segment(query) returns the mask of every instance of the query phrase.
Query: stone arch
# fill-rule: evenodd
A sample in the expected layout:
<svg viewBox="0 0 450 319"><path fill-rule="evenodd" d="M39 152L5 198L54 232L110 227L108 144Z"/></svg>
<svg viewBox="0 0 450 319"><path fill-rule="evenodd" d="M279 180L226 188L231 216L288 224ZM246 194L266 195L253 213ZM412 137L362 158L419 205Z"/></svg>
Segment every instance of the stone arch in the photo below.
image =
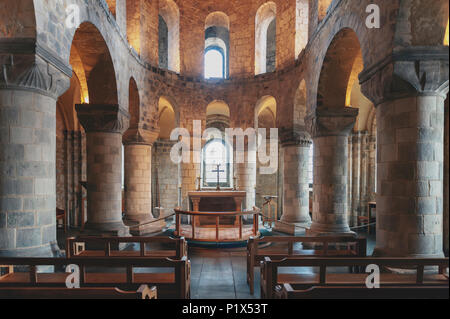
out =
<svg viewBox="0 0 450 319"><path fill-rule="evenodd" d="M208 104L206 111L206 128L214 127L219 129L223 131L230 126L230 109L227 103L221 100L215 100Z"/></svg>
<svg viewBox="0 0 450 319"><path fill-rule="evenodd" d="M223 12L218 11L210 13L206 18L205 21L205 56L208 51L212 50L216 50L222 55L223 59L223 77L227 78L229 74L230 36L230 21L228 16ZM205 69L206 71L206 64Z"/></svg>
<svg viewBox="0 0 450 319"><path fill-rule="evenodd" d="M267 69L267 37L270 24L275 20L276 22L276 14L277 10L275 2L269 1L261 6L258 10L256 14L255 21L255 75L266 73Z"/></svg>
<svg viewBox="0 0 450 319"><path fill-rule="evenodd" d="M319 78L317 93L317 107L345 107L347 99L348 86L356 59L361 53L361 49L357 35L351 28L344 28L335 35L327 50L322 66Z"/></svg>
<svg viewBox="0 0 450 319"><path fill-rule="evenodd" d="M259 99L256 105L255 110L255 128L275 128L276 126L277 103L275 97L268 95ZM270 123L272 126L267 127Z"/></svg>
<svg viewBox="0 0 450 319"><path fill-rule="evenodd" d="M167 26L167 52L160 51L160 54L164 54L164 56L167 56L167 69L179 73L180 71L180 12L178 7L176 3L172 0L159 0L159 13L160 17Z"/></svg>
<svg viewBox="0 0 450 319"><path fill-rule="evenodd" d="M309 1L305 0L296 0L296 18L295 41L295 58L297 59L302 50L306 47L308 40L308 35L309 13Z"/></svg>
<svg viewBox="0 0 450 319"><path fill-rule="evenodd" d="M131 76L129 83L129 104L130 124L130 128L134 128L138 127L140 118L140 99L139 90L136 83L135 79Z"/></svg>
<svg viewBox="0 0 450 319"><path fill-rule="evenodd" d="M75 33L72 44L76 48L80 58L87 81L87 85L89 93L89 102L92 104L118 104L118 94L116 76L115 70L109 50L103 37L99 31L92 23L84 22L79 27Z"/></svg>
<svg viewBox="0 0 450 319"><path fill-rule="evenodd" d="M171 102L165 96L161 96L158 103L158 116L160 131L159 135L159 139L165 140L169 140L172 130L176 128L177 123L175 110Z"/></svg>

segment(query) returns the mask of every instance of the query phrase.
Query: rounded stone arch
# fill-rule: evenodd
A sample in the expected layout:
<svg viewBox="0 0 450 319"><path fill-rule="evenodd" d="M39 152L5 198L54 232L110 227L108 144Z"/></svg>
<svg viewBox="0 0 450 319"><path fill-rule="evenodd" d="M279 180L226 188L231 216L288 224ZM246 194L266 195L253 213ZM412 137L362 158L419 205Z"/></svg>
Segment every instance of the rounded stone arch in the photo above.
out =
<svg viewBox="0 0 450 319"><path fill-rule="evenodd" d="M14 0L2 0L0 3L0 38L29 38L36 39L37 35L37 26L35 5L33 0L24 0L20 1ZM23 10L23 8L27 8L27 10Z"/></svg>
<svg viewBox="0 0 450 319"><path fill-rule="evenodd" d="M259 99L255 107L255 129L262 128L275 128L277 121L277 101L275 97L271 95L266 95Z"/></svg>
<svg viewBox="0 0 450 319"><path fill-rule="evenodd" d="M140 95L138 87L134 77L131 77L129 81L129 98L128 111L130 115L130 127L133 128L138 127L140 120Z"/></svg>
<svg viewBox="0 0 450 319"><path fill-rule="evenodd" d="M256 13L255 20L255 75L266 73L267 61L267 36L269 27L273 21L276 21L277 9L276 2L268 1L259 7Z"/></svg>
<svg viewBox="0 0 450 319"><path fill-rule="evenodd" d="M229 105L223 100L214 100L206 106L206 127L209 128L213 127L217 128L221 130L225 130L226 128L230 127L231 114Z"/></svg>
<svg viewBox="0 0 450 319"><path fill-rule="evenodd" d="M75 46L79 55L87 82L89 98L89 103L94 104L119 104L118 89L116 72L109 49L104 37L96 26L89 22L83 22L77 29L73 37L72 46Z"/></svg>
<svg viewBox="0 0 450 319"><path fill-rule="evenodd" d="M158 125L160 129L159 139L166 140L170 140L170 135L173 129L177 127L179 123L179 114L176 107L172 102L172 99L166 96L161 96L158 101Z"/></svg>
<svg viewBox="0 0 450 319"><path fill-rule="evenodd" d="M303 128L305 127L305 122L304 120L307 114L307 90L306 83L305 79L302 79L295 93L293 107L293 122L294 126L300 127Z"/></svg>
<svg viewBox="0 0 450 319"><path fill-rule="evenodd" d="M323 58L317 86L316 107L345 107L347 102L348 87L354 67L356 61L359 55L362 55L361 50L360 42L356 33L350 28L344 28L335 34L330 43Z"/></svg>
<svg viewBox="0 0 450 319"><path fill-rule="evenodd" d="M221 27L225 29L230 30L230 20L227 14L221 11L216 11L209 14L208 15L205 20L205 30L206 30L211 27L215 26L216 27Z"/></svg>
<svg viewBox="0 0 450 319"><path fill-rule="evenodd" d="M167 69L179 73L180 71L180 11L178 5L172 0L159 0L159 15L167 27ZM160 54L166 53L160 51Z"/></svg>

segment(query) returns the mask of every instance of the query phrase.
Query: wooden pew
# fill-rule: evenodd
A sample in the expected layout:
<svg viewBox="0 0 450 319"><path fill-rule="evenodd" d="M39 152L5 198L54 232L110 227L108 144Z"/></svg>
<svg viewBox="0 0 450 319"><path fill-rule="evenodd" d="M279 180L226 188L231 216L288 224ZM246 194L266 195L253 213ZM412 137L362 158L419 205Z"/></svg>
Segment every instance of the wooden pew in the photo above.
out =
<svg viewBox="0 0 450 319"><path fill-rule="evenodd" d="M306 289L289 284L283 284L283 286L277 286L275 292L275 299L449 299L449 288L444 286L418 286L414 285L408 286L386 286L375 289L369 289L364 286L357 287L347 286L316 286Z"/></svg>
<svg viewBox="0 0 450 319"><path fill-rule="evenodd" d="M157 290L154 286L150 288L146 285L141 285L137 291L126 291L110 287L100 287L72 288L74 289L59 287L0 287L0 299L157 299Z"/></svg>
<svg viewBox="0 0 450 319"><path fill-rule="evenodd" d="M75 257L149 257L180 259L187 256L187 242L183 237L179 238L173 238L160 236L152 237L87 237L75 237L67 238L66 243L66 254L68 258ZM139 251L132 251L118 250L119 244L130 244L134 243L139 245ZM156 244L164 246L167 245L172 247L170 248L161 250L149 249L145 246L149 244Z"/></svg>
<svg viewBox="0 0 450 319"><path fill-rule="evenodd" d="M66 280L69 274L64 272L41 273L37 271L39 266L52 266L56 269L64 269L68 265L78 265L80 272L80 287L85 288L94 287L98 288L105 287L111 287L129 291L136 290L142 285L156 286L159 298L175 298L186 299L190 298L190 263L185 256L179 260L174 260L167 258L153 258L89 257L74 257L71 258L0 258L0 264L11 265L16 269L29 268L22 272L8 272L0 278L0 288L11 287L17 288L22 287L66 287ZM135 269L139 267L139 273Z"/></svg>
<svg viewBox="0 0 450 319"><path fill-rule="evenodd" d="M380 274L380 282L381 286L402 286L406 285L427 286L443 286L448 288L449 282L448 276L445 272L449 265L448 258L423 259L405 258L352 258L308 257L299 258L295 257L286 258L282 260L273 260L269 257L265 257L265 260L261 262L261 298L266 299L270 299L274 297L275 287L287 283L296 285L296 289L306 289L316 286L365 286L366 279L369 274L361 273L327 273L327 268L332 267L365 267L372 264L378 265L381 271L391 268L416 270L414 274L387 273L385 272ZM286 267L294 268L309 267L320 267L319 273L300 273L296 272L286 273L280 273L278 269ZM424 268L433 266L440 268L438 274L425 274Z"/></svg>
<svg viewBox="0 0 450 319"><path fill-rule="evenodd" d="M282 237L272 236L259 238L253 237L249 239L247 246L247 283L250 288L250 293L254 294L254 267L258 267L265 257L269 257L273 260L280 260L287 257L312 256L328 256L351 257L365 257L367 254L367 242L366 238L362 237L346 236L324 237L298 237L290 236ZM310 249L294 250L294 243L317 243L316 249ZM280 244L286 244L284 248L258 248L261 243ZM346 248L337 250L340 246ZM332 244L335 244L333 248Z"/></svg>

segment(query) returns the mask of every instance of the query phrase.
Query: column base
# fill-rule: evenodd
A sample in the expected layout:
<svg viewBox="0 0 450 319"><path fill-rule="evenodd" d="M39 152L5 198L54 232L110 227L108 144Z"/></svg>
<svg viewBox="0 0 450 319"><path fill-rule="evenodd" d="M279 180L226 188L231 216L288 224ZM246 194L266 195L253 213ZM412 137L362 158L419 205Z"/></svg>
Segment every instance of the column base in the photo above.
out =
<svg viewBox="0 0 450 319"><path fill-rule="evenodd" d="M322 228L315 228L315 229L312 226L309 230L308 228L305 233L307 237L348 237L352 236L356 238L357 236L356 232L351 231L349 227L344 228L335 228L323 230L320 229ZM319 249L321 248L321 244L317 243L303 243L303 247L307 249ZM329 248L333 248L333 245L330 245ZM345 244L343 244L344 247L348 246Z"/></svg>
<svg viewBox="0 0 450 319"><path fill-rule="evenodd" d="M81 234L91 236L101 236L122 237L129 237L130 235L129 227L122 222L104 223L93 223L88 221L85 225L84 229Z"/></svg>
<svg viewBox="0 0 450 319"><path fill-rule="evenodd" d="M51 246L50 242L49 244L38 248L34 247L35 248L20 249L0 250L0 257L39 257L43 258L47 257L52 258L50 257L55 257L51 247Z"/></svg>
<svg viewBox="0 0 450 319"><path fill-rule="evenodd" d="M146 216L141 218L139 217L131 219L124 219L125 224L129 227L130 233L134 236L143 236L157 233L162 232L167 225L165 221L166 220L162 220L150 223L155 218Z"/></svg>
<svg viewBox="0 0 450 319"><path fill-rule="evenodd" d="M291 223L283 221L276 221L273 230L279 232L284 233L295 236L304 236L305 234L305 229L309 228L310 227L310 223Z"/></svg>
<svg viewBox="0 0 450 319"><path fill-rule="evenodd" d="M403 252L397 252L390 250L375 247L372 256L375 257L391 257L404 258L402 257L409 258L425 258L429 259L438 258L444 258L445 256L444 252L436 254L406 254Z"/></svg>

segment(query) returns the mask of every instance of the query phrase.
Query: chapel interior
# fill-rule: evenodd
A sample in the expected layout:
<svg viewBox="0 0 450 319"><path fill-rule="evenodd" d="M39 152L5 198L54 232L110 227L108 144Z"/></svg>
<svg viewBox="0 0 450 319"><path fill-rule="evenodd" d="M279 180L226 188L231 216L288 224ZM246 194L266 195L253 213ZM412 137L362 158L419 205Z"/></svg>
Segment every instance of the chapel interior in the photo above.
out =
<svg viewBox="0 0 450 319"><path fill-rule="evenodd" d="M243 299L248 298L308 298L365 296L365 266L378 263L382 269L381 292L369 297L399 296L440 298L448 289L449 217L449 101L449 1L318 0L1 0L0 9L0 297L139 298ZM64 284L69 262L81 266L82 286L78 292L68 292ZM127 271L110 277L110 265ZM164 277L161 268L173 269ZM48 282L62 283L52 287Z"/></svg>

